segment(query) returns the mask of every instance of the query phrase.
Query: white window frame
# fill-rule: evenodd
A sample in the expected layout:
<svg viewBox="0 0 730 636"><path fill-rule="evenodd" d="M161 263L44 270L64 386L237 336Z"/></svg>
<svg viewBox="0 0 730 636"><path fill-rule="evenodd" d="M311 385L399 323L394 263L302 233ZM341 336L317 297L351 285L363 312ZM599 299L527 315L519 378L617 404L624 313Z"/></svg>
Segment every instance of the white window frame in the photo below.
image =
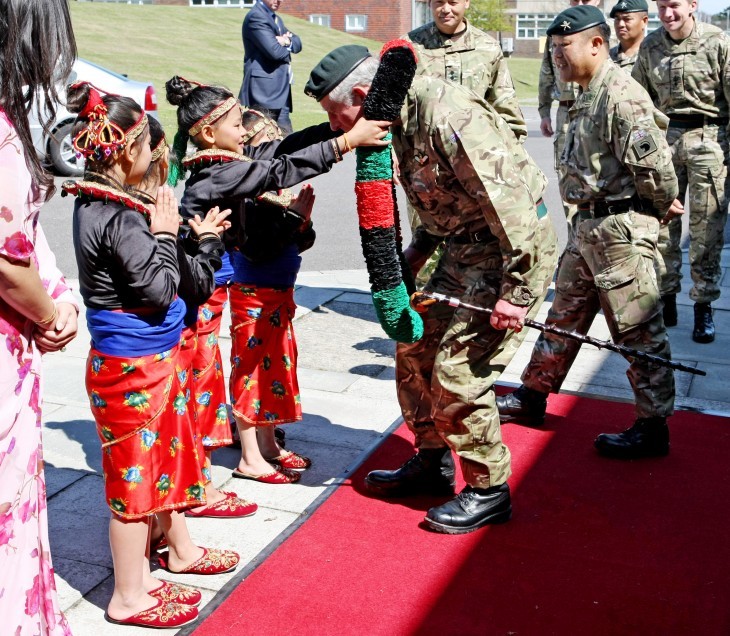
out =
<svg viewBox="0 0 730 636"><path fill-rule="evenodd" d="M546 37L546 30L552 22L555 16L550 14L534 13L518 13L516 17L515 32L516 39L523 40L538 40Z"/></svg>
<svg viewBox="0 0 730 636"><path fill-rule="evenodd" d="M367 31L368 16L364 14L347 14L345 17L345 32L362 32Z"/></svg>
<svg viewBox="0 0 730 636"><path fill-rule="evenodd" d="M329 28L331 27L331 18L330 14L309 14L309 22L316 25Z"/></svg>

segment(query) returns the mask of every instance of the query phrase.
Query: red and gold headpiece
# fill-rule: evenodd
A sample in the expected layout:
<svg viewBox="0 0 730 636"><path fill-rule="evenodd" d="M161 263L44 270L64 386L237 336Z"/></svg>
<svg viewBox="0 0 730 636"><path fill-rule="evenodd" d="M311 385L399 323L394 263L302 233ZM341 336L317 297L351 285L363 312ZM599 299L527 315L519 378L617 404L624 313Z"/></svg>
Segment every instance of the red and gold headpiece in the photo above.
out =
<svg viewBox="0 0 730 636"><path fill-rule="evenodd" d="M188 134L191 138L200 133L204 126L213 123L222 117L239 104L238 100L233 97L229 97L215 107L207 114L196 122L188 131ZM207 85L189 80L184 80L201 87L205 87Z"/></svg>
<svg viewBox="0 0 730 636"><path fill-rule="evenodd" d="M152 150L151 163L152 163L158 160L162 157L167 146L166 138L164 134L156 146Z"/></svg>
<svg viewBox="0 0 730 636"><path fill-rule="evenodd" d="M87 82L73 84L72 88L85 84L89 84L89 96L86 104L78 115L79 119L87 118L88 122L75 137L73 141L74 148L81 156L97 161L103 160L133 141L143 132L148 123L147 116L143 111L135 123L125 131L109 119L107 107L102 98L101 92L110 95Z"/></svg>

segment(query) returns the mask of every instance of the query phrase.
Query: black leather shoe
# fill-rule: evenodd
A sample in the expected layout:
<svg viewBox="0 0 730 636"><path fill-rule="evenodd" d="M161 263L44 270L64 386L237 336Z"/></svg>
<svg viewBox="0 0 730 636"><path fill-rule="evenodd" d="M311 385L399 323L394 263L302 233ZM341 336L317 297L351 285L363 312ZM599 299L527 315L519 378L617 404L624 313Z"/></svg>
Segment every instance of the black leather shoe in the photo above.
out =
<svg viewBox="0 0 730 636"><path fill-rule="evenodd" d="M672 327L676 326L678 322L678 318L676 300L676 294L669 294L660 296L664 306L663 309L663 320L666 327Z"/></svg>
<svg viewBox="0 0 730 636"><path fill-rule="evenodd" d="M406 496L418 494L447 495L454 495L455 471L453 458L449 448L442 449L422 449L396 470L381 470L371 471L365 479L366 488L373 494L384 497Z"/></svg>
<svg viewBox="0 0 730 636"><path fill-rule="evenodd" d="M454 499L442 505L432 508L428 511L424 521L428 528L435 531L448 534L462 534L474 531L488 524L504 523L510 519L512 510L509 484L505 483L485 489L475 488L467 485Z"/></svg>
<svg viewBox="0 0 730 636"><path fill-rule="evenodd" d="M520 422L535 426L539 426L544 423L547 401L547 394L533 390L522 385L512 393L496 397L496 403L499 413L501 422Z"/></svg>
<svg viewBox="0 0 730 636"><path fill-rule="evenodd" d="M599 434L593 444L600 454L607 457L622 459L636 459L650 457L666 456L669 452L669 431L666 422L666 418L660 417L638 419L632 427L618 434Z"/></svg>
<svg viewBox="0 0 730 636"><path fill-rule="evenodd" d="M702 343L710 343L714 341L715 337L715 328L712 315L712 311L710 303L695 303L694 308L694 328L692 338L695 342Z"/></svg>

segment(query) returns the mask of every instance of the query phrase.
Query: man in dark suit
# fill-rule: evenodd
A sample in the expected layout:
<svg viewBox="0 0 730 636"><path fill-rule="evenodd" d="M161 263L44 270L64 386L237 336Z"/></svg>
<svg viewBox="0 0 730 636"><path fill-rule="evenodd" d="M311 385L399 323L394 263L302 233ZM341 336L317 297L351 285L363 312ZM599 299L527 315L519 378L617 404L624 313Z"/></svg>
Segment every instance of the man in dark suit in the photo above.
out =
<svg viewBox="0 0 730 636"><path fill-rule="evenodd" d="M244 19L242 30L244 50L244 75L239 97L242 104L258 110L265 110L279 125L285 133L291 132L292 127L289 115L292 109L291 86L292 77L291 66L291 53L297 54L303 49L300 38L289 31L275 12L281 6L281 0L258 0Z"/></svg>

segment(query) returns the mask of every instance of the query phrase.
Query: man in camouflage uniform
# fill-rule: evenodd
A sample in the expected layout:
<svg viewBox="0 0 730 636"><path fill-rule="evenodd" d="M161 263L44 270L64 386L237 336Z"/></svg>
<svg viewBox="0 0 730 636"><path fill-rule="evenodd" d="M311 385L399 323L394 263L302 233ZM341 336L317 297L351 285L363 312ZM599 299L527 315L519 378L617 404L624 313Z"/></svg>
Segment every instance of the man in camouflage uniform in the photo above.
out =
<svg viewBox="0 0 730 636"><path fill-rule="evenodd" d="M610 49L610 57L616 64L630 74L637 58L640 46L644 39L648 22L648 5L646 0L620 0L610 11L610 16L614 21L614 29L619 43Z"/></svg>
<svg viewBox="0 0 730 636"><path fill-rule="evenodd" d="M545 45L538 83L538 112L541 119L540 128L544 137L554 137L554 168L560 175L560 155L563 149L568 122L568 111L575 101L578 87L572 82L563 82L555 71L552 60L550 36L548 36ZM572 231L573 218L576 212L576 208L564 202L564 209L570 235ZM601 0L570 0L570 6L576 6L580 4L593 5L598 5ZM553 100L558 101L555 125L553 130L551 116L551 109Z"/></svg>
<svg viewBox="0 0 730 636"><path fill-rule="evenodd" d="M689 260L693 286L688 295L695 302L693 340L702 343L713 342L715 334L711 305L720 296L721 256L727 212L728 105L730 101L730 40L718 27L695 21L696 0L658 0L658 9L662 27L652 32L642 44L632 75L649 93L656 107L669 117L668 142L671 147L682 201L689 190ZM669 327L677 324L676 295L680 290L682 254L680 244L682 227L680 219L675 219L661 230L660 247L666 269L660 286L665 304L665 322Z"/></svg>
<svg viewBox="0 0 730 636"><path fill-rule="evenodd" d="M548 212L540 200L547 181L496 111L468 89L438 78L417 75L409 91L399 120L392 126L394 149L400 163L401 181L410 202L417 208L425 232L444 241L445 251L426 288L495 309L490 320L466 310L433 304L424 315L424 336L419 342L397 346L397 388L404 419L415 436L418 453L396 471L371 471L366 480L369 490L382 496L423 492L453 493L454 464L449 447L457 453L467 486L455 499L429 510L424 522L435 531L458 534L510 518L511 502L507 480L511 472L510 452L502 442L493 386L507 361L495 365L494 358L504 352L515 330L519 330L531 305L542 296L547 284L541 262L538 218ZM312 72L306 89L327 111L332 129L349 130L358 118L379 63L372 57L354 61L339 48L327 55ZM414 270L429 254L416 237L405 253ZM346 69L342 75L332 68Z"/></svg>
<svg viewBox="0 0 730 636"><path fill-rule="evenodd" d="M468 23L465 16L470 0L429 0L433 20L402 37L414 44L418 59L417 73L441 78L467 87L490 103L523 143L527 136L527 127L517 99L512 78L498 42L486 33ZM417 275L418 287L424 286L435 269L443 249L440 245ZM414 232L420 223L417 211L408 203L408 214L411 228Z"/></svg>
<svg viewBox="0 0 730 636"><path fill-rule="evenodd" d="M609 59L608 45L610 30L601 11L592 6L577 6L560 13L547 31L553 38L554 61L564 81L575 81L581 88L571 112L561 163L560 191L565 200L578 206L578 222L559 265L555 297L546 322L585 335L598 311L602 309L615 343L670 359L670 347L662 319L660 298L654 266L659 228L658 216L682 214L681 205L675 198L679 191L664 133L666 118L655 108L644 90ZM637 419L633 426L620 434L600 434L594 444L602 455L620 458L633 458L663 455L670 449L666 418L673 413L674 382L672 369L633 358L627 374L635 395ZM501 417L539 424L544 420L547 394L559 390L581 346L578 342L544 332L537 341L518 390L497 400Z"/></svg>

